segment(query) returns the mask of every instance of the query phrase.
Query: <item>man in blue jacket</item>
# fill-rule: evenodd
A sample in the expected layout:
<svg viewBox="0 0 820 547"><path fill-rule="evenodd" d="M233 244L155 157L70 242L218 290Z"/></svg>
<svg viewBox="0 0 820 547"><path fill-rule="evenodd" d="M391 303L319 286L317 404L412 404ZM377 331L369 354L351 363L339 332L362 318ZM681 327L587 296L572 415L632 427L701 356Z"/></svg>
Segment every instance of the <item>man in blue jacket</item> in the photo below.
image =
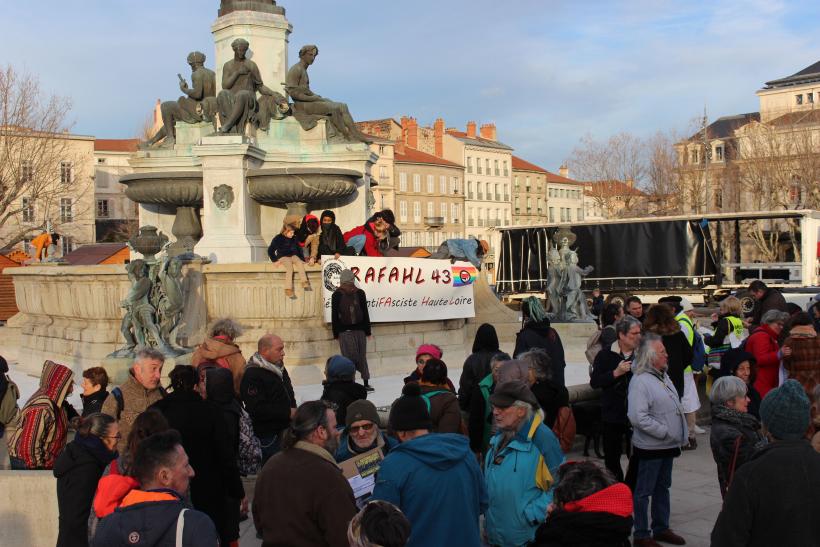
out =
<svg viewBox="0 0 820 547"><path fill-rule="evenodd" d="M470 449L467 437L457 434L430 434L431 420L418 384L411 383L404 386L402 397L393 402L388 423L401 443L386 456L379 470L372 499L388 501L399 507L411 523L412 531L407 547L451 546L456 547L480 547L479 515L487 509L487 493L478 463Z"/></svg>
<svg viewBox="0 0 820 547"><path fill-rule="evenodd" d="M488 544L509 547L525 546L533 541L538 526L545 520L548 506L552 503L554 479L564 459L559 443L552 431L543 424L539 403L527 385L517 379L498 385L490 398L498 431L491 440L485 462L485 474L490 504L485 516L485 526Z"/></svg>

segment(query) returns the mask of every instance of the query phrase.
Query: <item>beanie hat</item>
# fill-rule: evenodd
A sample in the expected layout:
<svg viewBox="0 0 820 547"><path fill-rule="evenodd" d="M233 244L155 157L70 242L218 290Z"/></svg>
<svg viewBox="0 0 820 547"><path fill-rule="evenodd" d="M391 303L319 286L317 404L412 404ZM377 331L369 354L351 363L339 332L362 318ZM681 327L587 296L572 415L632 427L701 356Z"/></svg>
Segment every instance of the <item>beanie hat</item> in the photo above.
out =
<svg viewBox="0 0 820 547"><path fill-rule="evenodd" d="M377 426L380 425L381 419L374 404L368 400L360 399L349 404L346 411L346 415L345 426L349 428L354 422L365 420L375 423Z"/></svg>
<svg viewBox="0 0 820 547"><path fill-rule="evenodd" d="M341 271L340 276L340 282L343 283L349 283L353 282L355 277L352 271L348 269L346 269Z"/></svg>
<svg viewBox="0 0 820 547"><path fill-rule="evenodd" d="M327 375L328 379L347 379L355 376L355 365L350 359L341 355L334 355L327 361Z"/></svg>
<svg viewBox="0 0 820 547"><path fill-rule="evenodd" d="M402 390L402 396L393 403L389 416L389 426L392 431L411 431L423 429L432 430L432 422L425 401L422 399L420 386L416 383L407 383Z"/></svg>
<svg viewBox="0 0 820 547"><path fill-rule="evenodd" d="M798 440L804 437L809 427L810 415L810 402L801 384L793 379L788 379L781 386L770 391L763 400L760 407L760 414L762 423L775 439L782 440Z"/></svg>
<svg viewBox="0 0 820 547"><path fill-rule="evenodd" d="M440 347L436 345L432 344L423 344L417 349L416 356L417 360L419 356L427 354L431 356L436 359L441 359L443 353Z"/></svg>

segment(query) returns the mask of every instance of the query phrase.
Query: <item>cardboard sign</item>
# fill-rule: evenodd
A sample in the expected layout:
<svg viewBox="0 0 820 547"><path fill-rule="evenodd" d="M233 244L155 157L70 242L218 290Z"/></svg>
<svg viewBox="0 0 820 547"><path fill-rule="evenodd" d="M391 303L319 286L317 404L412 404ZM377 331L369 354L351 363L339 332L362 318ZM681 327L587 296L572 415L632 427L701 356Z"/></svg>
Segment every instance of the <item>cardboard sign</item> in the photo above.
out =
<svg viewBox="0 0 820 547"><path fill-rule="evenodd" d="M355 456L338 464L344 475L348 480L353 491L357 505L360 509L371 495L375 487L375 482L376 474L384 457L381 448L377 448Z"/></svg>

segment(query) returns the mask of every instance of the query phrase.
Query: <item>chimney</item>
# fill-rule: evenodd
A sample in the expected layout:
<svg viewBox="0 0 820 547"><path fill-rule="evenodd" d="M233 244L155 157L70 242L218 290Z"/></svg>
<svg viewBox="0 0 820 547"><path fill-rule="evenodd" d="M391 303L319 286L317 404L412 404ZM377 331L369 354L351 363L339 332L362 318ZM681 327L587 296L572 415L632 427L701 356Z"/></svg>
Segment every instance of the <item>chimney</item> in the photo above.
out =
<svg viewBox="0 0 820 547"><path fill-rule="evenodd" d="M399 140L394 142L394 154L404 155L405 153L405 144L403 140Z"/></svg>
<svg viewBox="0 0 820 547"><path fill-rule="evenodd" d="M564 164L559 167L559 174L560 176L565 178L569 178L569 173L568 166Z"/></svg>
<svg viewBox="0 0 820 547"><path fill-rule="evenodd" d="M630 188L634 188L634 179L630 178L629 178L625 180L625 184Z"/></svg>
<svg viewBox="0 0 820 547"><path fill-rule="evenodd" d="M442 118L438 118L434 123L435 154L438 158L443 158L443 144L445 127L445 123Z"/></svg>
<svg viewBox="0 0 820 547"><path fill-rule="evenodd" d="M402 117L402 136L405 145L414 148L418 148L418 123L416 119L411 117Z"/></svg>
<svg viewBox="0 0 820 547"><path fill-rule="evenodd" d="M476 122L470 120L467 124L467 136L470 138L475 138L476 136Z"/></svg>
<svg viewBox="0 0 820 547"><path fill-rule="evenodd" d="M497 132L496 127L494 123L490 123L481 125L480 130L480 134L482 138L487 140L496 141L497 139Z"/></svg>

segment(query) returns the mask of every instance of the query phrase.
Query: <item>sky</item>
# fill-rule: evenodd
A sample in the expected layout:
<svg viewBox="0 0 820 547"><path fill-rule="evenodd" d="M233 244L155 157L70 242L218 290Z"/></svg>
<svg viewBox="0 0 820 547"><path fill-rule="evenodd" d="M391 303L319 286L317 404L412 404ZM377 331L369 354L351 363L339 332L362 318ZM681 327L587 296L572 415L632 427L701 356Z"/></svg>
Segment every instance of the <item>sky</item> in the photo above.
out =
<svg viewBox="0 0 820 547"><path fill-rule="evenodd" d="M600 140L622 131L645 137L660 131L686 132L705 107L710 118L758 110L757 91L765 81L788 76L819 60L820 48L816 41L820 7L817 1L739 0L630 0L626 1L480 0L348 0L282 0L292 30L288 63L296 63L299 46L315 42L321 53L310 70L311 86L316 93L347 103L356 120L414 116L425 126L442 116L448 126L464 128L468 120L497 124L499 140L514 147L517 155L555 172L586 134ZM0 63L38 76L43 91L72 99L72 132L104 138L129 138L138 135L158 98L170 100L179 97L177 73L191 74L184 58L194 49L207 53L207 67L214 68L211 28L219 4L218 0L40 0L34 4L0 0L3 17L9 22L0 35Z"/></svg>

